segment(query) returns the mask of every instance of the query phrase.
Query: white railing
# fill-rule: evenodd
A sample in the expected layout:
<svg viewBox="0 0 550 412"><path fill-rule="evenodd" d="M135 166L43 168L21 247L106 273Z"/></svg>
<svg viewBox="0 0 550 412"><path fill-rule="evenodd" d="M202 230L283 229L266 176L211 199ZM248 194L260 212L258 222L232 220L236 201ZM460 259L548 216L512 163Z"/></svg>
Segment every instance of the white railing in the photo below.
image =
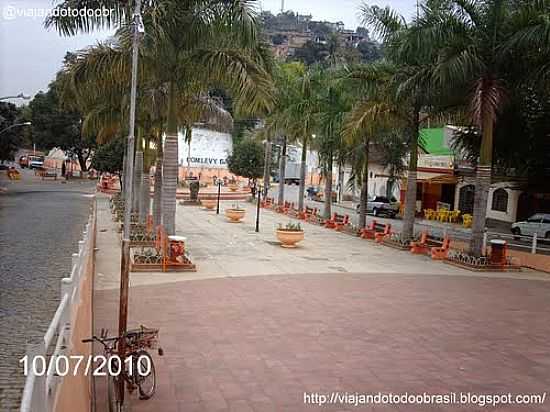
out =
<svg viewBox="0 0 550 412"><path fill-rule="evenodd" d="M78 253L72 254L72 263L70 276L61 280L61 297L59 305L43 338L36 342L27 344L27 375L23 392L20 412L49 412L53 411L58 387L63 377L56 375L55 370L56 359L61 356L68 356L70 351L71 333L71 326L74 322L73 315L77 313L74 309L80 300L80 287L82 279L86 276L91 265L90 259L94 259L96 212L95 214L95 201L90 216L83 233L83 240L78 242ZM45 374L33 367L33 359L37 357L43 357L47 360Z"/></svg>
<svg viewBox="0 0 550 412"><path fill-rule="evenodd" d="M532 236L508 234L493 232L485 232L484 243L486 246L493 239L502 239L507 241L508 245L521 250L523 249L533 254L545 254L550 253L550 248L547 243L544 243L546 239L540 239L536 233Z"/></svg>

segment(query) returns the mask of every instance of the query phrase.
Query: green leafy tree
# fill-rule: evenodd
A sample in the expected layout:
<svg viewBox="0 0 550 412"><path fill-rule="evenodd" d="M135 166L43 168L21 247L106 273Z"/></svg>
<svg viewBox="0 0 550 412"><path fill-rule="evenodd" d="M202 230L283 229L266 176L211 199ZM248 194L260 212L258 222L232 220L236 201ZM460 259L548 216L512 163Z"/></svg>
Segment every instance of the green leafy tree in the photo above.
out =
<svg viewBox="0 0 550 412"><path fill-rule="evenodd" d="M413 238L416 208L417 186L418 142L421 123L421 112L434 112L440 103L437 88L433 88L433 66L435 65L437 48L430 40L433 35L418 22L429 12L423 7L417 18L409 23L400 15L389 7L382 8L363 4L361 10L364 23L374 31L382 40L386 59L381 70L385 71L387 78L383 84L367 75L362 79L367 83L371 83L371 87L383 88L385 112L392 115L398 124L403 124L403 135L408 143L409 153L408 171L402 236L406 239ZM447 0L436 1L427 3L441 3Z"/></svg>
<svg viewBox="0 0 550 412"><path fill-rule="evenodd" d="M119 137L119 138L114 139L107 143L98 146L94 153L92 158L91 167L99 172L104 173L117 174L121 179L123 167L123 160L125 152L125 143L124 139Z"/></svg>
<svg viewBox="0 0 550 412"><path fill-rule="evenodd" d="M264 170L264 150L262 144L252 139L243 139L239 144L234 145L232 155L229 156L227 160L228 168L230 172L236 175L250 179L254 181L263 176Z"/></svg>
<svg viewBox="0 0 550 412"><path fill-rule="evenodd" d="M431 74L436 85L459 98L461 105L469 112L469 119L480 135L479 152L476 171L476 189L470 251L479 257L483 252L483 235L485 231L488 195L491 182L496 131L506 109L510 105L514 89L521 84L533 83L532 78L540 78L548 75L548 64L549 2L545 0L537 1L505 0L476 1L449 0L428 2L425 8L425 17L418 22L419 30L432 36L423 38L436 49L435 66ZM526 66L524 62L539 57L540 61L534 65Z"/></svg>
<svg viewBox="0 0 550 412"><path fill-rule="evenodd" d="M61 74L59 74L56 79L50 84L47 92L39 92L29 104L31 115L33 143L41 149L48 150L57 147L63 150L69 157L75 157L78 161L82 171L87 171L88 165L88 161L95 146L95 136L83 136L81 125L82 124L81 115L78 111L64 107L60 94L61 80Z"/></svg>
<svg viewBox="0 0 550 412"><path fill-rule="evenodd" d="M22 115L22 111L15 106L14 104L5 102L0 102L0 131L3 131L0 135L0 160L1 162L14 160L14 156L19 147L21 146L24 140L24 128L20 127L10 127L15 124L23 122Z"/></svg>
<svg viewBox="0 0 550 412"><path fill-rule="evenodd" d="M256 15L250 3L239 1L235 2L194 0L186 1L167 0L162 2L144 2L143 17L146 34L140 46L140 91L144 83L164 91L164 116L166 120L163 129L165 135L163 147L162 201L163 223L168 234L175 233L176 186L178 173L178 131L191 126L197 120L191 116L181 119L182 107L200 114L196 103L207 94L209 88L220 87L229 90L234 98L235 113L253 113L266 111L271 104L271 84L269 72L272 57L264 44L259 41ZM56 26L61 33L71 34L116 24L122 25L117 34L118 44L114 47L108 47L103 55L98 51L95 61L87 64L85 70L88 75L96 74L96 84L119 83L128 78L130 71L128 66L131 34L129 22L132 13L127 3L121 3L112 17L104 20L55 17L50 18L47 23ZM58 8L75 7L71 0L59 3Z"/></svg>

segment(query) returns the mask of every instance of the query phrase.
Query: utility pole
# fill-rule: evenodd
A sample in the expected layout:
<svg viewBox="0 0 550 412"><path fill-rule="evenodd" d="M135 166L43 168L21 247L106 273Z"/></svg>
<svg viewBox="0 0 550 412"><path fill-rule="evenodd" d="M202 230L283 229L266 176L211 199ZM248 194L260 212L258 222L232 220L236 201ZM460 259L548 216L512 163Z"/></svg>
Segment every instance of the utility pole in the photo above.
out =
<svg viewBox="0 0 550 412"><path fill-rule="evenodd" d="M285 1L283 0L281 0L281 14L285 13L284 12L285 6Z"/></svg>
<svg viewBox="0 0 550 412"><path fill-rule="evenodd" d="M121 266L120 289L119 314L119 336L123 336L126 332L127 328L128 312L128 307L130 251L130 235L132 200L133 175L134 163L135 122L137 87L138 53L140 36L144 31L143 24L140 13L141 9L141 0L136 0L132 23L133 33L132 58L132 68L130 106L129 123L129 130L126 155L127 159L124 178L125 182L125 191L124 195L125 201L124 226L122 241ZM124 402L124 380L120 378L119 392L121 401ZM124 356L125 348L125 339L121 339L119 345L118 350L121 357Z"/></svg>

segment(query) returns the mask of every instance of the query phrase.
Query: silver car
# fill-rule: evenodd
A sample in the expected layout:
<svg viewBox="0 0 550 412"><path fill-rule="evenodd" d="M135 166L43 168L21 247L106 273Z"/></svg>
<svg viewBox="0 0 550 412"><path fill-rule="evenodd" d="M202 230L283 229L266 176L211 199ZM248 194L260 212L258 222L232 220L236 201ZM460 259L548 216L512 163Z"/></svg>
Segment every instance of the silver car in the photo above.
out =
<svg viewBox="0 0 550 412"><path fill-rule="evenodd" d="M367 204L367 213L371 213L375 216L383 215L394 218L398 214L400 205L396 200L392 198L391 200L386 197L382 196L375 196L375 198L369 197ZM360 204L356 206L357 213L360 213Z"/></svg>
<svg viewBox="0 0 550 412"><path fill-rule="evenodd" d="M538 238L543 238L550 241L550 213L537 213L527 219L527 220L514 223L511 226L511 232L516 236L515 239L519 239L519 236L532 236L536 233Z"/></svg>

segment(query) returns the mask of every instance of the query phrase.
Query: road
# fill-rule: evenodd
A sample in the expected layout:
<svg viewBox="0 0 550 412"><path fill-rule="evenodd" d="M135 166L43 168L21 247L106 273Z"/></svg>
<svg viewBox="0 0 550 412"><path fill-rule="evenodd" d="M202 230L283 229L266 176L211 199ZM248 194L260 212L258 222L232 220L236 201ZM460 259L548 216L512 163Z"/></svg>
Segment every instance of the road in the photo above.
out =
<svg viewBox="0 0 550 412"><path fill-rule="evenodd" d="M468 242L471 237L471 230L463 228L457 225L451 225L417 219L415 226L415 231L417 234L424 230L426 230L435 235L441 237L447 234L453 238ZM530 251L532 241L527 239L523 240L512 240L510 237L510 225L506 223L492 222L488 222L488 228L492 238L498 238L501 234L505 240L507 240L510 246L516 249L528 252ZM341 214L348 214L353 225L357 225L359 216L356 212L356 207L357 203L346 202L346 205L338 204L332 204L332 211ZM286 184L284 190L285 200L297 204L299 196L297 185L290 185ZM392 218L376 217L376 221L384 224L389 223L395 231L399 232L402 230L403 222L400 218ZM546 255L550 255L550 246L539 241L537 252ZM321 202L315 201L307 199L306 205L322 210L325 205ZM271 188L268 196L277 200L279 185L275 184ZM368 216L367 222L374 218L373 216Z"/></svg>
<svg viewBox="0 0 550 412"><path fill-rule="evenodd" d="M0 187L6 187L8 192L0 195L0 391L0 411L18 410L24 380L18 361L24 354L27 341L42 337L53 316L59 301L60 279L69 275L71 254L75 252L88 216L95 183L88 181L73 181L66 183L59 181L41 181L29 171L23 171L23 179L18 182L9 182L2 171L0 177Z"/></svg>

